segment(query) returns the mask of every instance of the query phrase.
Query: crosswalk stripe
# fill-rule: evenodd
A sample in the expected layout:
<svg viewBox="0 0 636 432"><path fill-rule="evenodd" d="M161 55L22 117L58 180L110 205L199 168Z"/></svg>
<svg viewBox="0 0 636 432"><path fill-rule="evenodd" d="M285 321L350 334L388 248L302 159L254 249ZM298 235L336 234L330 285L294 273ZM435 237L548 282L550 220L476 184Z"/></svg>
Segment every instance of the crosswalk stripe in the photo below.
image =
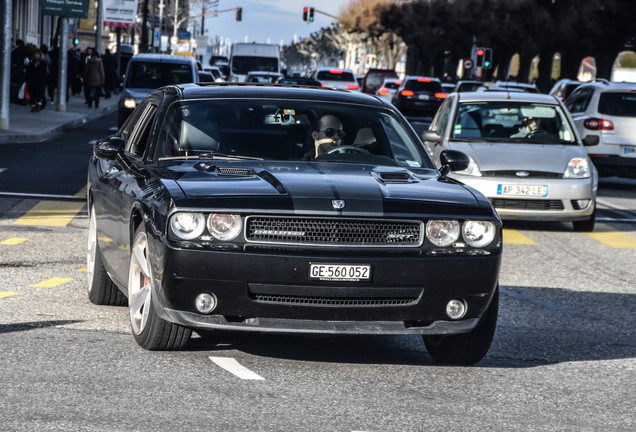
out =
<svg viewBox="0 0 636 432"><path fill-rule="evenodd" d="M537 245L534 241L522 234L518 230L510 229L503 229L503 238L504 244L509 244L532 245Z"/></svg>
<svg viewBox="0 0 636 432"><path fill-rule="evenodd" d="M584 234L604 244L613 248L626 249L636 249L636 237L626 232L618 231L609 225L603 224L596 224L594 232Z"/></svg>
<svg viewBox="0 0 636 432"><path fill-rule="evenodd" d="M32 286L30 287L45 288L50 288L58 286L74 280L75 279L69 278L61 278L55 277L29 286Z"/></svg>
<svg viewBox="0 0 636 432"><path fill-rule="evenodd" d="M25 238L18 237L14 237L1 241L0 244L3 245L17 245L25 242L29 239Z"/></svg>
<svg viewBox="0 0 636 432"><path fill-rule="evenodd" d="M81 202L49 201L41 201L28 212L13 223L17 225L29 225L52 226L56 226L60 227L67 226L80 211L84 207L85 203Z"/></svg>
<svg viewBox="0 0 636 432"><path fill-rule="evenodd" d="M233 374L238 377L242 379L249 380L264 380L264 378L252 371L246 368L239 363L234 358L218 357L211 356L208 358L218 366Z"/></svg>
<svg viewBox="0 0 636 432"><path fill-rule="evenodd" d="M0 292L0 298L3 298L11 296L21 295L21 293L15 292Z"/></svg>

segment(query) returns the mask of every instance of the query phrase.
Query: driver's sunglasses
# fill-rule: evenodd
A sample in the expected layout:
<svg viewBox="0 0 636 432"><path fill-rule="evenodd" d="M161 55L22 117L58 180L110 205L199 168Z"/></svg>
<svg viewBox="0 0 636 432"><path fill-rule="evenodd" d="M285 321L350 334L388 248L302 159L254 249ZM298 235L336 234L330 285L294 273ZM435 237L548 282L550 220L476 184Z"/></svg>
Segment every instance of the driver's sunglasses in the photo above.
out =
<svg viewBox="0 0 636 432"><path fill-rule="evenodd" d="M344 138L346 134L344 130L340 129L328 128L324 129L318 131L320 132L324 132L325 134L328 138L332 138L336 136L337 134L340 138Z"/></svg>

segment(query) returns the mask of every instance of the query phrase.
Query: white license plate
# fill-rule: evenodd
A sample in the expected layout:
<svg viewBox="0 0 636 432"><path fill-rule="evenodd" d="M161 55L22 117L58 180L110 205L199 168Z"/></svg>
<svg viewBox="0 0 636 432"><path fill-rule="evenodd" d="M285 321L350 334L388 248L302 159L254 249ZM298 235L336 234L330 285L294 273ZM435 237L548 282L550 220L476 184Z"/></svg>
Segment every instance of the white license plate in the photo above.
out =
<svg viewBox="0 0 636 432"><path fill-rule="evenodd" d="M371 278L371 265L338 264L318 263L310 263L309 275L310 279L314 279L332 281L369 281Z"/></svg>
<svg viewBox="0 0 636 432"><path fill-rule="evenodd" d="M499 184L497 190L498 195L530 196L548 197L548 189L549 189L547 185L513 185Z"/></svg>
<svg viewBox="0 0 636 432"><path fill-rule="evenodd" d="M429 100L430 98L430 96L428 95L420 95L417 97L421 100Z"/></svg>
<svg viewBox="0 0 636 432"><path fill-rule="evenodd" d="M624 156L629 157L636 157L636 146L625 146L622 148L622 152Z"/></svg>

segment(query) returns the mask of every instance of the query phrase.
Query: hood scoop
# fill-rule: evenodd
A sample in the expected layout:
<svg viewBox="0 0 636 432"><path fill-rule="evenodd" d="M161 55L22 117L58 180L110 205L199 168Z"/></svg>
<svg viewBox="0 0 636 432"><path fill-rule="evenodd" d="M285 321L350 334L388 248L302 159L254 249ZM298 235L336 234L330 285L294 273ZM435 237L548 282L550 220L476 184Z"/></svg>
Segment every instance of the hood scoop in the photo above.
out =
<svg viewBox="0 0 636 432"><path fill-rule="evenodd" d="M221 174L232 175L250 175L250 176L255 174L254 170L250 168L237 168L219 167L217 171Z"/></svg>
<svg viewBox="0 0 636 432"><path fill-rule="evenodd" d="M371 172L372 176L377 180L383 183L410 183L416 181L411 175L408 171L396 171L394 172Z"/></svg>

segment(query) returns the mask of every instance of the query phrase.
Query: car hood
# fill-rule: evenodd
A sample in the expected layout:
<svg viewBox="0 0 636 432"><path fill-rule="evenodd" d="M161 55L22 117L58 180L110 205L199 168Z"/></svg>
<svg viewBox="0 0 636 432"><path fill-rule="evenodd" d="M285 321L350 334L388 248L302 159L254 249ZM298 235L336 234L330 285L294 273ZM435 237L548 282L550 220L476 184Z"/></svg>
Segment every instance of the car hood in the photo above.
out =
<svg viewBox="0 0 636 432"><path fill-rule="evenodd" d="M249 210L261 212L290 211L299 214L336 214L357 215L414 214L493 214L488 202L473 190L453 180L439 177L438 171L427 169L411 170L404 168L357 164L306 162L248 162L208 161L202 162L182 161L162 168L161 176L168 181L171 176L183 193L182 200L174 198L177 206L201 207Z"/></svg>
<svg viewBox="0 0 636 432"><path fill-rule="evenodd" d="M571 159L577 157L587 158L584 148L577 145L507 143L495 142L453 142L449 145L452 149L459 150L469 155L477 164L481 171L492 171L515 170L536 171L558 173L563 173Z"/></svg>

